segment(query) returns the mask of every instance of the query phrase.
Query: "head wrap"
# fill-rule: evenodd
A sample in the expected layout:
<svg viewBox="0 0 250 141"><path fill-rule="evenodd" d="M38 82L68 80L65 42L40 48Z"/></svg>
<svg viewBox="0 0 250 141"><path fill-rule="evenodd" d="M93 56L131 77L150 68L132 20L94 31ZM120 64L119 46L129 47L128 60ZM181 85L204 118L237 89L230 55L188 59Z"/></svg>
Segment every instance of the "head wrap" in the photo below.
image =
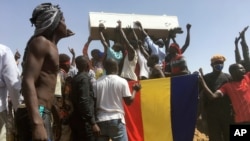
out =
<svg viewBox="0 0 250 141"><path fill-rule="evenodd" d="M223 56L221 55L214 55L213 57L212 55L211 62L212 64L217 61L219 61L223 62L227 59Z"/></svg>
<svg viewBox="0 0 250 141"><path fill-rule="evenodd" d="M172 43L170 46L170 48L172 48L176 49L178 54L182 54L182 53L178 44L176 43Z"/></svg>
<svg viewBox="0 0 250 141"><path fill-rule="evenodd" d="M48 30L53 31L58 25L62 17L62 13L58 5L53 5L50 3L43 3L39 5L33 10L32 18L30 18L31 23L35 25L36 28L35 31L34 35L37 35L43 33L45 30L50 29Z"/></svg>

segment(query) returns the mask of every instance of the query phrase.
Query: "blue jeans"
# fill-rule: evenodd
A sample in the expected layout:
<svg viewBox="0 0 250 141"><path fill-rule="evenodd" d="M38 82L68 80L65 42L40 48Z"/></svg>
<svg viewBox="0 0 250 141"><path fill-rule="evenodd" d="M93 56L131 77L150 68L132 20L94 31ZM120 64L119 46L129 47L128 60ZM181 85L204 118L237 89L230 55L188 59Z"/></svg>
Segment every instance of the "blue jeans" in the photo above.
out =
<svg viewBox="0 0 250 141"><path fill-rule="evenodd" d="M125 123L124 125L121 121L121 119L113 119L115 120L111 120L100 122L97 123L101 131L101 136L97 137L96 141L109 141L109 140L111 137L112 141L128 141L127 132L126 133L126 128Z"/></svg>

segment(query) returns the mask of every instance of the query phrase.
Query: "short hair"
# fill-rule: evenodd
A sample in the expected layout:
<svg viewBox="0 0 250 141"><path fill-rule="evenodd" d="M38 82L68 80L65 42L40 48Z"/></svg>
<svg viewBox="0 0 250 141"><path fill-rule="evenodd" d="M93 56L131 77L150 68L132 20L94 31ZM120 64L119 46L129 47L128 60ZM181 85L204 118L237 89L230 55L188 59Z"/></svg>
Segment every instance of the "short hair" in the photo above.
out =
<svg viewBox="0 0 250 141"><path fill-rule="evenodd" d="M77 69L81 71L86 70L84 71L89 71L89 65L88 61L89 61L87 58L82 55L78 56L77 56L75 60L76 65Z"/></svg>
<svg viewBox="0 0 250 141"><path fill-rule="evenodd" d="M92 51L91 49L91 53L92 57L95 52L99 54L100 52L100 50L98 49L93 49Z"/></svg>
<svg viewBox="0 0 250 141"><path fill-rule="evenodd" d="M229 67L229 72L231 75L235 73L237 70L239 64L235 63L233 65L232 63Z"/></svg>
<svg viewBox="0 0 250 141"><path fill-rule="evenodd" d="M109 58L105 60L103 64L104 68L105 69L107 74L116 73L118 73L119 70L118 63L117 61L111 58Z"/></svg>
<svg viewBox="0 0 250 141"><path fill-rule="evenodd" d="M59 64L63 64L68 61L70 61L70 57L66 54L59 54Z"/></svg>
<svg viewBox="0 0 250 141"><path fill-rule="evenodd" d="M219 61L223 62L227 59L222 55L217 54L217 55L212 56L211 60L211 64L215 63L213 62Z"/></svg>

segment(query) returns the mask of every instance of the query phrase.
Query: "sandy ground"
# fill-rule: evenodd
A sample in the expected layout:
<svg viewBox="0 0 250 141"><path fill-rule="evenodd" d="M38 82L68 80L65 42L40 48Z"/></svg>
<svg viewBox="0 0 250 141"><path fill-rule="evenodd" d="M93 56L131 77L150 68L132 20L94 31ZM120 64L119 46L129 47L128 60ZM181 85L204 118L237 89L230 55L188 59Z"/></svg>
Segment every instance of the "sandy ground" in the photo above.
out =
<svg viewBox="0 0 250 141"><path fill-rule="evenodd" d="M209 141L209 137L207 135L207 126L206 121L205 123L202 119L201 121L201 118L198 118L196 124L196 128L194 134L193 141Z"/></svg>
<svg viewBox="0 0 250 141"><path fill-rule="evenodd" d="M195 131L193 141L209 141L208 135L207 137L206 134L202 133L197 129L195 129Z"/></svg>

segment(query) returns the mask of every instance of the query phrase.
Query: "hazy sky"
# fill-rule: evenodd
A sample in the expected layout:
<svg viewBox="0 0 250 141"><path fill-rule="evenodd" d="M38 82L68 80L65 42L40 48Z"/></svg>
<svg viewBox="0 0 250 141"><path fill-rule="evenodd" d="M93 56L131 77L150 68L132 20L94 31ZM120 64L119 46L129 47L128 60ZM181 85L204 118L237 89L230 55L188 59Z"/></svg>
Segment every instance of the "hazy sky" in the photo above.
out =
<svg viewBox="0 0 250 141"><path fill-rule="evenodd" d="M187 60L188 65L191 72L195 71L202 67L205 73L211 72L210 61L211 56L215 54L223 54L227 59L225 66L224 71L228 72L228 65L235 62L234 53L234 42L235 38L243 28L250 24L250 0L153 0L77 0L73 1L65 0L52 0L48 2L55 4L59 4L65 16L67 26L75 32L75 36L61 40L58 45L60 53L69 53L68 46L72 47L76 50L76 55L81 55L83 45L87 40L89 33L88 17L89 12L101 12L135 14L158 15L162 15L177 16L180 27L182 27L184 33L177 36L177 41L180 45L184 44L186 36L186 24L188 23L192 24L191 33L191 40L190 45L184 54ZM22 54L28 40L33 33L34 29L29 21L33 10L40 3L49 1L37 0L1 0L0 3L0 26L0 43L4 44L10 47L14 53L17 49ZM91 44L89 49L98 48L103 48L98 40ZM250 29L246 33L247 42L250 44Z"/></svg>

